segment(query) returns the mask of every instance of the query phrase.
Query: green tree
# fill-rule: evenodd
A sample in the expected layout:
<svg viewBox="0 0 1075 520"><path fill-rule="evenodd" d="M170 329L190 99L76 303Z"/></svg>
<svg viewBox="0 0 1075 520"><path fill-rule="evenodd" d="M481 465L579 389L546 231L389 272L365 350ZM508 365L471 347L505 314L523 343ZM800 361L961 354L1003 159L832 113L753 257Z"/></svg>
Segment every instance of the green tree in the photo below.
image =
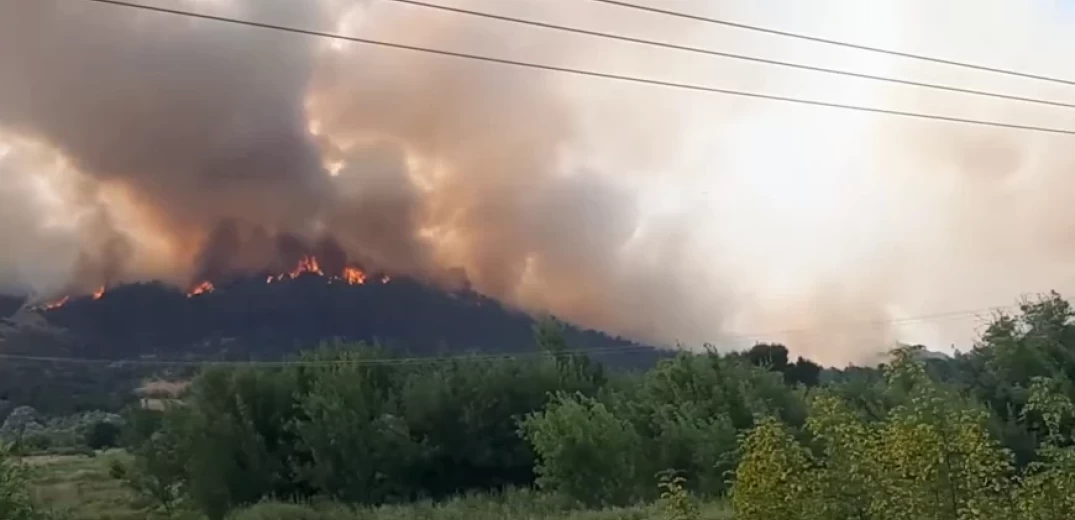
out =
<svg viewBox="0 0 1075 520"><path fill-rule="evenodd" d="M533 331L535 342L541 351L550 355L555 359L565 386L572 386L583 381L587 386L596 387L602 386L606 381L603 366L594 362L585 355L577 352L578 348L572 348L567 339L565 327L562 323L552 318L545 318L534 325Z"/></svg>
<svg viewBox="0 0 1075 520"><path fill-rule="evenodd" d="M26 469L15 457L12 453L10 444L0 443L0 518L7 520L33 520L38 518L30 499L28 477Z"/></svg>
<svg viewBox="0 0 1075 520"><path fill-rule="evenodd" d="M1022 412L1029 396L1028 390L1035 378L1046 377L1056 382L1055 390L1075 399L1075 326L1071 304L1054 292L1022 303L1018 315L999 314L990 324L971 353L957 357L956 380L967 387L997 415L998 431L1003 433L1006 444L1016 449L1017 460L1023 465L1034 459L1034 437L1043 435L1046 429L1036 415L1026 416ZM1062 425L1070 430L1072 424Z"/></svg>
<svg viewBox="0 0 1075 520"><path fill-rule="evenodd" d="M823 392L812 399L810 416L807 422L807 430L819 447L819 460L809 479L810 499L804 506L810 517L819 520L866 520L872 518L871 503L878 498L879 473L885 471L872 458L877 449L877 428L865 420L835 392Z"/></svg>
<svg viewBox="0 0 1075 520"><path fill-rule="evenodd" d="M989 415L983 410L966 402L959 396L942 388L929 378L915 348L901 348L894 351L894 360L887 369L889 385L906 394L906 402L893 409L879 430L879 437L875 444L874 464L887 470L879 473L879 491L872 503L872 511L876 518L896 520L962 520L1000 518L1010 514L1011 496L1010 482L1012 469L1010 456L989 433L987 426Z"/></svg>
<svg viewBox="0 0 1075 520"><path fill-rule="evenodd" d="M167 425L154 432L146 433L146 437L138 438L127 445L127 449L133 456L129 462L115 459L111 462L110 473L113 478L120 479L140 500L145 508L152 511L160 511L170 515L181 506L187 491L189 481L187 467L189 446L183 445L186 440L183 422L187 411L182 409L174 409L166 416Z"/></svg>
<svg viewBox="0 0 1075 520"><path fill-rule="evenodd" d="M413 437L400 405L400 393L407 368L400 365L370 362L385 357L386 353L376 348L326 350L307 356L309 360L330 361L331 365L305 371L304 393L298 399L297 406L303 418L291 424L301 446L309 455L309 461L301 466L301 475L318 489L338 499L351 502L374 503L405 498L413 492L408 480L415 472L415 464L421 455L422 447Z"/></svg>
<svg viewBox="0 0 1075 520"><path fill-rule="evenodd" d="M651 461L651 466L674 468L682 473L684 485L702 495L718 495L726 490L725 472L734 468L734 458L737 442L737 434L728 415L707 415L697 403L683 402L678 404L662 403L652 408L650 418L653 438L648 439L652 456L646 458Z"/></svg>
<svg viewBox="0 0 1075 520"><path fill-rule="evenodd" d="M90 448L96 450L118 446L122 430L121 426L117 425L116 423L104 421L98 421L89 426L84 434L84 442Z"/></svg>
<svg viewBox="0 0 1075 520"><path fill-rule="evenodd" d="M0 426L0 441L12 443L17 447L25 445L33 445L33 447L48 447L41 445L41 439L45 437L45 427L41 424L43 420L40 414L34 408L27 406L19 406L12 411Z"/></svg>
<svg viewBox="0 0 1075 520"><path fill-rule="evenodd" d="M795 425L801 423L805 411L800 394L784 383L781 375L752 365L740 356L724 356L711 351L703 354L681 353L673 359L666 360L643 376L639 389L621 394L629 397L613 402L619 415L630 420L643 439L647 474L669 468L682 471L692 492L701 495L719 495L726 491L726 473L736 466L737 433L749 430L753 424L755 415L771 415L780 417Z"/></svg>
<svg viewBox="0 0 1075 520"><path fill-rule="evenodd" d="M559 492L588 505L624 504L637 499L641 494L640 461L642 440L628 421L617 417L603 404L592 398L580 395L559 393L545 410L530 414L521 424L521 433L532 445L538 455L536 470L539 484L543 489Z"/></svg>
<svg viewBox="0 0 1075 520"><path fill-rule="evenodd" d="M1046 428L1045 439L1038 451L1038 459L1027 466L1018 495L1018 510L1021 518L1029 520L1058 520L1070 518L1075 508L1075 447L1071 447L1073 440L1062 425L1072 418L1075 408L1070 399L1059 391L1056 381L1037 377L1031 385L1029 401L1023 413L1037 415Z"/></svg>
<svg viewBox="0 0 1075 520"><path fill-rule="evenodd" d="M738 518L796 518L824 520L861 519L892 520L981 520L1006 517L1013 513L1011 457L988 432L989 416L982 408L930 379L915 347L895 350L892 362L886 367L887 385L897 403L880 421L870 423L840 396L840 392L824 391L814 396L805 431L816 449L812 454L796 441L788 428L775 420L769 420L755 428L743 445L743 453L731 494Z"/></svg>
<svg viewBox="0 0 1075 520"><path fill-rule="evenodd" d="M297 397L299 389L299 375L296 370L255 368L241 369L213 368L205 371L193 381L189 397L184 405L169 412L171 420L166 418L164 427L174 437L185 462L187 477L185 490L194 504L212 520L221 518L234 507L255 502L271 495L285 499L309 496L309 487L295 471L294 460L302 456L300 441L291 426L299 417Z"/></svg>
<svg viewBox="0 0 1075 520"><path fill-rule="evenodd" d="M658 485L661 491L660 497L667 520L697 520L699 516L698 506L689 493L686 487L686 478L671 469L658 473Z"/></svg>
<svg viewBox="0 0 1075 520"><path fill-rule="evenodd" d="M807 484L811 462L809 454L795 439L790 430L775 418L767 418L760 421L742 441L742 457L735 472L735 478L730 494L736 520L800 520L809 495Z"/></svg>
<svg viewBox="0 0 1075 520"><path fill-rule="evenodd" d="M478 489L497 489L509 486L528 486L534 482L534 453L529 444L518 435L517 423L527 414L542 409L553 393L559 390L593 392L592 387L584 381L572 382L562 376L558 363L553 358L520 360L500 359L484 359L476 357L441 361L408 374L401 397L405 417L414 438L423 443L420 480L414 483L420 489L436 497Z"/></svg>

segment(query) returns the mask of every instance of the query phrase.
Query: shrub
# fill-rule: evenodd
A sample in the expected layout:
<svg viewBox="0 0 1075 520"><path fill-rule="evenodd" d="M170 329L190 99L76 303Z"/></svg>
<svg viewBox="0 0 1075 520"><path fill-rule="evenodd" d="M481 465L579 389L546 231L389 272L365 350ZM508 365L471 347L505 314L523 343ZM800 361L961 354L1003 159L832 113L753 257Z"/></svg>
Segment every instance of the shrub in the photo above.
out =
<svg viewBox="0 0 1075 520"><path fill-rule="evenodd" d="M13 456L9 445L0 443L0 519L9 520L32 520L37 518L30 499L28 479L26 470Z"/></svg>
<svg viewBox="0 0 1075 520"><path fill-rule="evenodd" d="M95 450L118 446L121 432L121 427L114 423L101 421L93 424L86 432L84 436L84 442L90 448Z"/></svg>
<svg viewBox="0 0 1075 520"><path fill-rule="evenodd" d="M560 393L545 410L529 415L522 423L521 432L532 444L539 458L536 470L539 476L538 483L544 489L561 492L574 499L591 506L628 503L639 498L638 458L642 447L641 438L628 422L617 417L601 403L592 398Z"/></svg>

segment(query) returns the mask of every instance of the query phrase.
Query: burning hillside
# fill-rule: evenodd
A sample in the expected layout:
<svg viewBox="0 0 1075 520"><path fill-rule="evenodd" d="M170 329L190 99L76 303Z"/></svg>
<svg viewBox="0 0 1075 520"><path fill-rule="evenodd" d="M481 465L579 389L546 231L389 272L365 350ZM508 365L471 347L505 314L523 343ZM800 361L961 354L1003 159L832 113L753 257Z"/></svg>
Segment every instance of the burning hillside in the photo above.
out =
<svg viewBox="0 0 1075 520"><path fill-rule="evenodd" d="M8 253L0 263L0 289L50 296L37 304L55 311L104 286L103 303L123 284L159 279L195 297L218 292L227 281L263 273L261 280L277 282L316 272L335 285L384 285L386 273L434 282L452 291L466 285L508 304L639 337L652 337L658 323L683 334L695 321L680 303L695 296L698 279L670 279L675 257L630 261L630 251L658 251L645 244L657 239L641 221L638 198L603 174L569 160L577 119L566 99L549 83L498 69L495 74L394 54L225 25L53 0L0 3L0 60L8 72L0 77L0 201L5 219L0 234ZM181 0L176 7L235 10L251 18L348 32L365 7L351 2L263 0L209 3ZM419 35L448 46L462 34L452 24L432 19L385 19L375 27L397 36Z"/></svg>
<svg viewBox="0 0 1075 520"><path fill-rule="evenodd" d="M230 280L288 274L309 254L334 287L371 288L380 276L344 270L352 264L457 288L459 281L510 305L660 344L746 346L740 337L773 330L822 329L834 321L897 322L912 316L1003 304L1018 294L1055 288L1069 277L1075 234L1068 212L1071 157L1063 137L816 109L578 78L531 70L86 2L27 0L0 2L0 290L53 297L50 306L107 288L98 303L106 307L123 284L161 279L194 300L209 300ZM772 94L908 111L1055 128L1069 127L1061 111L1042 112L954 94L920 96L867 81L792 75L788 70L715 60L676 59L665 51L552 34L385 2L322 0L147 0L147 4L417 47ZM931 12L898 1L879 18L871 7L849 17L862 25L852 29L818 9L802 9L794 18L820 32L852 30L893 45L1065 74L1072 35L1062 3L995 2L985 6L961 0L959 5L985 13L969 23L962 7ZM479 2L503 15L643 31L656 40L709 42L707 24L647 22L605 4L578 8L568 2ZM957 344L969 339L972 321L785 338L815 359L836 363L857 360L895 339ZM892 77L928 75L957 82L968 79L855 53L837 53L831 66ZM758 56L799 56L787 42L729 34L721 43ZM1029 30L999 46L995 36L1015 18ZM784 26L787 9L739 13ZM1057 94L1025 84L1010 94L1051 99ZM279 248L283 237L299 237L297 247ZM79 297L48 312L62 315ZM323 239L339 251L319 251Z"/></svg>
<svg viewBox="0 0 1075 520"><path fill-rule="evenodd" d="M322 269L316 257L312 256L304 256L292 270L275 274L267 274L264 278L266 284L276 283L285 280L293 280L305 275L321 278L329 284L338 283L349 285L364 285L370 280L370 275L360 267L352 265L346 266L339 272L335 274L328 274ZM185 293L188 298L212 293L217 289L214 282L210 280L202 280L189 288ZM49 311L61 308L72 300L72 295L64 295L35 307L37 310ZM91 300L99 300L106 294L106 288L102 286L89 295ZM373 283L385 284L392 280L388 274L382 274L373 278Z"/></svg>
<svg viewBox="0 0 1075 520"><path fill-rule="evenodd" d="M330 284L337 282L352 285L361 285L367 283L368 273L360 267L352 265L345 266L342 270L335 274L328 274L320 267L320 263L315 256L303 256L295 267L289 271L276 274L269 274L265 276L265 282L269 284L287 279L293 280L304 275L311 275L325 279ZM213 292L216 288L212 281L203 280L187 291L187 296L191 297ZM381 275L377 280L381 283L388 283L391 278L387 275Z"/></svg>
<svg viewBox="0 0 1075 520"><path fill-rule="evenodd" d="M445 354L463 351L516 352L532 350L534 317L468 290L447 292L433 284L404 277L391 278L365 274L348 281L343 271L331 275L317 268L313 257L300 270L270 275L255 274L202 284L185 293L163 283L120 284L109 288L98 300L89 295L71 297L39 312L51 327L64 332L55 340L66 345L60 354L92 358L123 359L150 357L169 358L199 358L274 359L326 341L379 341L409 355ZM602 359L614 364L640 365L653 362L657 352L598 332L567 327L569 341L580 348L614 349ZM49 355L43 351L30 348L35 355Z"/></svg>
<svg viewBox="0 0 1075 520"><path fill-rule="evenodd" d="M186 297L191 298L212 293L221 285L237 279L257 279L269 284L306 277L319 278L328 284L361 285L369 283L386 284L392 279L388 274L374 271L349 258L339 243L328 237L313 241L282 232L274 236L258 226L243 225L230 221L216 228L199 256L198 267L192 281L185 284L174 284L185 288ZM77 282L59 294L35 306L38 310L49 311L61 308L77 297L88 296L93 300L101 300L114 284L107 283L89 291L79 288Z"/></svg>

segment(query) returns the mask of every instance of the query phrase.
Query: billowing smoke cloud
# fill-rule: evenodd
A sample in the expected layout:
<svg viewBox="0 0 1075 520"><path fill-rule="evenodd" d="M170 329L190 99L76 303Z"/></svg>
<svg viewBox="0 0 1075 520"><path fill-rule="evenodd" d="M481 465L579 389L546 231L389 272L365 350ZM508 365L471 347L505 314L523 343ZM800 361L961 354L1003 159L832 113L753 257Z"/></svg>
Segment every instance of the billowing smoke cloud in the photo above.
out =
<svg viewBox="0 0 1075 520"><path fill-rule="evenodd" d="M743 345L754 339L787 340L801 352L828 362L863 360L892 340L966 341L974 321L895 326L892 319L1010 302L1023 292L1065 287L1075 228L1065 209L1072 155L1066 139L703 96L332 41L70 0L13 0L0 4L0 240L0 286L46 293L158 277L178 284L287 264L308 251L336 265L348 260L446 283L465 281L480 291L535 311L550 311L581 323L652 341ZM441 48L820 99L1063 126L1067 113L725 62L490 23L378 1L188 0L166 4L217 14ZM876 44L1075 76L1065 59L1074 40L1053 23L1057 6L955 2L978 14L973 25L958 10L942 12L893 0L889 5L812 7L807 12L729 1L683 7ZM877 73L959 82L1036 96L1057 95L1049 89L729 31L601 6L473 1L475 8ZM1005 48L970 29L1023 19L1026 32L1005 31ZM847 13L856 23L837 23L831 12ZM1029 54L1038 42L1055 52ZM748 338L745 332L793 330Z"/></svg>
<svg viewBox="0 0 1075 520"><path fill-rule="evenodd" d="M82 185L56 212L91 204L94 215L81 217L65 255L49 254L48 276L84 288L147 276L162 277L179 283L287 262L318 240L377 268L448 281L465 280L476 289L535 310L551 311L587 324L638 335L652 334L657 323L675 323L652 303L687 301L683 280L667 276L669 266L641 270L621 261L622 248L638 233L640 218L634 193L564 158L576 135L575 114L554 85L529 71L498 70L482 65L334 43L273 32L72 1L8 2L2 7L0 122L10 134L52 149L69 163L67 175ZM186 7L307 28L412 35L411 40L434 47L485 47L509 33L475 34L452 20L377 12L384 5L254 0L186 3ZM7 280L55 291L58 283L42 286L21 267L35 264L46 236L25 225L4 227L14 238L3 267ZM35 175L32 167L11 164L9 176L26 183ZM9 209L33 224L43 212L12 205ZM102 190L111 193L113 202L85 199ZM539 54L552 59L567 49L543 49Z"/></svg>
<svg viewBox="0 0 1075 520"><path fill-rule="evenodd" d="M212 229L226 219L235 218L274 229L308 220L329 188L320 172L317 148L306 134L302 100L312 65L312 43L303 40L283 47L265 34L236 35L234 28L107 9L89 3L60 1L28 2L5 2L1 55L6 70L0 83L0 120L9 131L54 147L82 177L75 199L92 197L92 191L110 190L130 207L124 223L117 222L116 205L98 204L91 225L99 239L90 239L79 255L94 260L92 267L81 261L69 276L78 283L107 284L124 279L133 247L132 227L157 236L167 244L167 276L175 281L190 274L187 268ZM314 15L292 2L252 2L239 13L254 16L276 14L309 23ZM36 263L35 257L16 257L17 261Z"/></svg>

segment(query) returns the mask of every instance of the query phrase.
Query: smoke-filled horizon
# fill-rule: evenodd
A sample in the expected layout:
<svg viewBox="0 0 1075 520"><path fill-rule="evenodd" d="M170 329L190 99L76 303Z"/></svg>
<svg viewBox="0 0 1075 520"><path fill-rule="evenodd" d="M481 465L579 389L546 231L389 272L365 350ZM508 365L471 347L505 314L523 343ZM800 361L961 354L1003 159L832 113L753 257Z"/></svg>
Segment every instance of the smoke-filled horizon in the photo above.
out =
<svg viewBox="0 0 1075 520"><path fill-rule="evenodd" d="M971 315L903 324L902 317L1011 304L1022 294L1074 287L1075 223L1064 206L1073 190L1071 138L768 103L597 80L353 44L71 0L10 0L0 10L0 288L47 295L151 278L186 286L205 278L264 269L281 262L283 239L312 248L329 244L365 266L452 284L464 278L474 289L508 303L650 342L741 346L751 339L786 341L797 352L828 363L864 361L896 340L967 347L979 322ZM474 19L382 1L185 0L157 4L246 19L480 54L838 102L1075 129L1075 112L777 69ZM829 0L817 4L683 1L665 7L874 45L1075 79L1071 7L1050 2L861 2ZM444 0L445 4L824 66L1071 101L1075 90L748 33L594 4ZM810 331L743 339L745 333L790 329ZM867 327L840 325L860 321L888 322Z"/></svg>

